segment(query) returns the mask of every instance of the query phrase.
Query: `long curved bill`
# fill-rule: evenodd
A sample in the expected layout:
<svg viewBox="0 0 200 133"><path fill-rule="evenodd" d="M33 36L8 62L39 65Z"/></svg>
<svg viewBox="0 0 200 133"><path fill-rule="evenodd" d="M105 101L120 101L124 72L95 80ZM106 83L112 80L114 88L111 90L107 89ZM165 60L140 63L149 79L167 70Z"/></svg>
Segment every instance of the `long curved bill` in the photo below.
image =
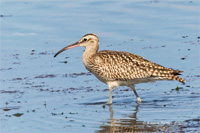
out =
<svg viewBox="0 0 200 133"><path fill-rule="evenodd" d="M54 56L55 57L62 52L71 48L78 47L80 46L79 42L75 42L77 43L74 43L65 47L56 53Z"/></svg>

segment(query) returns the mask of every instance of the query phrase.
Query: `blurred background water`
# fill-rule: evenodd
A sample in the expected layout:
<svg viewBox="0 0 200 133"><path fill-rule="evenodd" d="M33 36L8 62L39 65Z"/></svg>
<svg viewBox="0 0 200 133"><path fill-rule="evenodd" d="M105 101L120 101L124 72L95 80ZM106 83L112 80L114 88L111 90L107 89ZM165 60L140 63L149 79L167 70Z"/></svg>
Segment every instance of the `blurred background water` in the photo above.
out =
<svg viewBox="0 0 200 133"><path fill-rule="evenodd" d="M1 133L10 133L35 132L39 133L50 132L112 132L119 131L123 132L134 131L145 131L149 132L162 131L192 131L197 132L199 129L199 102L200 86L199 79L200 75L199 50L200 43L199 24L200 16L199 1L183 0L185 1L174 0L160 1L162 0L110 1L94 1L86 0L82 1L46 0L31 0L27 1L23 0L3 0L1 3L0 15L1 27L1 69L0 90L1 104L0 108L1 122ZM83 35L88 33L95 33L100 39L100 50L116 50L125 51L137 54L144 57L149 60L170 68L179 69L185 72L180 76L186 80L185 86L175 81L160 81L152 83L142 84L136 85L137 91L143 101L141 105L137 105L135 95L130 88L124 87L116 88L113 93L113 106L106 105L108 98L108 89L106 85L97 80L94 76L87 72L82 62L82 55L85 48L77 48L66 51L54 59L53 56L57 51L66 46L79 40Z"/></svg>

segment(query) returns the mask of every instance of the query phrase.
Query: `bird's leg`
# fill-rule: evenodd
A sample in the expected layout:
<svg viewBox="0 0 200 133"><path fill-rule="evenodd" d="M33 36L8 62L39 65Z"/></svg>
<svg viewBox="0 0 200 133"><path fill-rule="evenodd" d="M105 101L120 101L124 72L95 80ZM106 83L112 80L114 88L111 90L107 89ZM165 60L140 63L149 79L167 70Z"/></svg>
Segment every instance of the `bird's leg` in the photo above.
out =
<svg viewBox="0 0 200 133"><path fill-rule="evenodd" d="M112 93L113 87L111 86L109 86L109 102L108 100L107 104L112 104Z"/></svg>
<svg viewBox="0 0 200 133"><path fill-rule="evenodd" d="M138 95L135 89L134 85L130 86L129 86L134 92L135 94L137 99L137 103L140 104L141 104L142 100L141 99Z"/></svg>

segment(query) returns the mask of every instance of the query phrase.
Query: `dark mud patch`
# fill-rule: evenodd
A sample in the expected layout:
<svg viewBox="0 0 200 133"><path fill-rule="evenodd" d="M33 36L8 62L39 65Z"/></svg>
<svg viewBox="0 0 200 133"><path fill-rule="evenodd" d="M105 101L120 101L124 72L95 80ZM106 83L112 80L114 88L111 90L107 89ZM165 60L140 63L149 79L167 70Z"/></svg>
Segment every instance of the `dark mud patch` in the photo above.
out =
<svg viewBox="0 0 200 133"><path fill-rule="evenodd" d="M180 122L174 121L169 124L165 124L157 129L157 131L166 132L198 132L200 129L199 124L200 126L199 118L195 119L192 119L186 120L182 122Z"/></svg>
<svg viewBox="0 0 200 133"><path fill-rule="evenodd" d="M14 69L12 68L1 68L0 71L9 70Z"/></svg>
<svg viewBox="0 0 200 133"><path fill-rule="evenodd" d="M55 54L49 51L47 51L37 52L37 51L33 49L32 51L31 49L30 55L50 55Z"/></svg>
<svg viewBox="0 0 200 133"><path fill-rule="evenodd" d="M196 131L198 130L196 129L200 129L200 116L199 118L193 119L185 120L186 126L186 128L196 128L195 132Z"/></svg>
<svg viewBox="0 0 200 133"><path fill-rule="evenodd" d="M22 113L16 113L12 115L5 115L6 117L10 117L15 116L16 117L20 117L24 114Z"/></svg>
<svg viewBox="0 0 200 133"><path fill-rule="evenodd" d="M196 94L200 96L200 93L196 92L192 92L191 94L193 95Z"/></svg>
<svg viewBox="0 0 200 133"><path fill-rule="evenodd" d="M16 78L12 79L13 81L18 80L23 80L23 78Z"/></svg>
<svg viewBox="0 0 200 133"><path fill-rule="evenodd" d="M187 58L183 57L182 56L181 60L185 60Z"/></svg>
<svg viewBox="0 0 200 133"><path fill-rule="evenodd" d="M162 48L166 47L166 45L162 45L158 47L152 46L148 46L141 48L144 49L156 49L161 47Z"/></svg>
<svg viewBox="0 0 200 133"><path fill-rule="evenodd" d="M51 55L55 53L52 53L45 51L43 52L38 53L38 55L47 55L51 54Z"/></svg>
<svg viewBox="0 0 200 133"><path fill-rule="evenodd" d="M22 113L16 113L12 115L16 117L20 117L24 114Z"/></svg>
<svg viewBox="0 0 200 133"><path fill-rule="evenodd" d="M51 113L52 116L64 115L64 112L60 112L62 113Z"/></svg>
<svg viewBox="0 0 200 133"><path fill-rule="evenodd" d="M69 62L65 61L61 61L58 63L62 63L67 64Z"/></svg>
<svg viewBox="0 0 200 133"><path fill-rule="evenodd" d="M19 59L19 54L13 54L13 58L15 59Z"/></svg>
<svg viewBox="0 0 200 133"><path fill-rule="evenodd" d="M12 15L0 15L0 17L12 17Z"/></svg>
<svg viewBox="0 0 200 133"><path fill-rule="evenodd" d="M20 65L22 63L18 62L13 62L14 65Z"/></svg>
<svg viewBox="0 0 200 133"><path fill-rule="evenodd" d="M188 38L187 34L186 36L182 36L182 38Z"/></svg>
<svg viewBox="0 0 200 133"><path fill-rule="evenodd" d="M21 92L17 90L9 91L1 90L0 94L1 93L4 94L2 93L14 94L18 93L23 94L25 92Z"/></svg>
<svg viewBox="0 0 200 133"><path fill-rule="evenodd" d="M2 109L5 111L10 111L12 109L4 108L6 109Z"/></svg>
<svg viewBox="0 0 200 133"><path fill-rule="evenodd" d="M118 91L130 91L130 89L121 89Z"/></svg>
<svg viewBox="0 0 200 133"><path fill-rule="evenodd" d="M32 50L30 54L33 55L35 54L35 50Z"/></svg>
<svg viewBox="0 0 200 133"><path fill-rule="evenodd" d="M82 72L80 73L76 73L68 74L64 74L63 77L67 77L76 78L79 76L84 76L87 75L85 76L92 75L90 72L85 73L87 72Z"/></svg>
<svg viewBox="0 0 200 133"><path fill-rule="evenodd" d="M39 87L37 88L40 88L41 93L42 92L53 92L68 93L73 93L71 92L75 93L74 92L78 93L78 92L82 91L89 92L94 90L89 87L79 87L77 88L73 87L62 89L58 89L50 88L44 89Z"/></svg>
<svg viewBox="0 0 200 133"><path fill-rule="evenodd" d="M35 76L35 78L55 78L57 76L53 74L42 74L44 75Z"/></svg>
<svg viewBox="0 0 200 133"><path fill-rule="evenodd" d="M95 102L93 103L81 103L78 105L104 105L104 106L101 107L105 108L105 103L106 104L108 102Z"/></svg>
<svg viewBox="0 0 200 133"><path fill-rule="evenodd" d="M53 92L61 92L61 90L57 90L45 89L40 89L41 93L42 91Z"/></svg>
<svg viewBox="0 0 200 133"><path fill-rule="evenodd" d="M159 100L145 101L143 100L141 104L142 104L143 107L150 108L158 108L170 106L174 106L170 103L171 104L166 104L172 101L167 99L161 99L163 100Z"/></svg>
<svg viewBox="0 0 200 133"><path fill-rule="evenodd" d="M20 108L19 106L6 106L8 107L0 108L1 109L4 111L16 110Z"/></svg>
<svg viewBox="0 0 200 133"><path fill-rule="evenodd" d="M47 87L44 85L36 85L34 86L30 86L34 88L38 88Z"/></svg>

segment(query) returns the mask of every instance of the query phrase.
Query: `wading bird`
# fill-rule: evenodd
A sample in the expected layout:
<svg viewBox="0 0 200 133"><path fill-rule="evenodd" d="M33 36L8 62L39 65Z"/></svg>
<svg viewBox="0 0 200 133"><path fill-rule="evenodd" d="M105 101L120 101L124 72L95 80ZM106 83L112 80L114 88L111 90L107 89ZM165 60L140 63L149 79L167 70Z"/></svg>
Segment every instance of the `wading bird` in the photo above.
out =
<svg viewBox="0 0 200 133"><path fill-rule="evenodd" d="M120 51L113 51L107 50L99 51L98 53L99 45L99 38L94 34L85 34L80 40L75 43L65 47L56 53L54 56L55 57L62 52L71 48L82 46L86 48L83 54L83 62L87 70L89 71L96 76L97 79L108 85L109 91L109 99L107 104L112 104L112 91L114 87L123 86L127 86L131 88L135 94L137 98L137 102L141 104L141 100L136 91L134 85L140 83L152 82L158 80L176 80L183 83L185 82L185 80L177 76L180 73L184 71L182 71L176 70L164 67L155 63L149 61L142 57L138 55L126 52Z"/></svg>

